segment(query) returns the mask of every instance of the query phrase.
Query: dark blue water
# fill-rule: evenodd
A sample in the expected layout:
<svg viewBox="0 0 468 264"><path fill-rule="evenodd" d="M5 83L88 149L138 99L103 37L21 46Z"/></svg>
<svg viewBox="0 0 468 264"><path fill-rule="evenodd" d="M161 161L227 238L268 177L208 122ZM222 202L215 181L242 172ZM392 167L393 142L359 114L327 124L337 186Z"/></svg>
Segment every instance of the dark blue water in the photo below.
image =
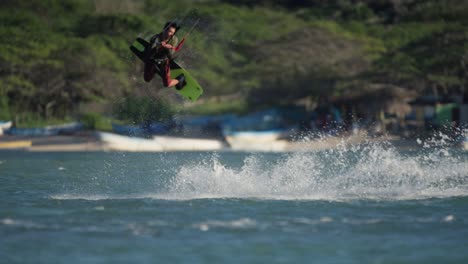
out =
<svg viewBox="0 0 468 264"><path fill-rule="evenodd" d="M409 152L401 152L386 143L316 152L281 154L225 153L46 153L0 152L0 263L468 263L468 154L453 149L432 146Z"/></svg>

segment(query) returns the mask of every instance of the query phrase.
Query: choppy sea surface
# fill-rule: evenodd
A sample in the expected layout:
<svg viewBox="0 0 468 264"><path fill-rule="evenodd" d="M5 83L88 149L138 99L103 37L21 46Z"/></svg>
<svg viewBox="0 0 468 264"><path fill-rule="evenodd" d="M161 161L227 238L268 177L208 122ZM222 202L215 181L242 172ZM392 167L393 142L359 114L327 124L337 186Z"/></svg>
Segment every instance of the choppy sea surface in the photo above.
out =
<svg viewBox="0 0 468 264"><path fill-rule="evenodd" d="M52 153L0 152L0 263L425 263L468 263L468 153L436 144L422 144L418 150L402 151L387 143L367 144L313 152L287 153L179 152L175 153Z"/></svg>

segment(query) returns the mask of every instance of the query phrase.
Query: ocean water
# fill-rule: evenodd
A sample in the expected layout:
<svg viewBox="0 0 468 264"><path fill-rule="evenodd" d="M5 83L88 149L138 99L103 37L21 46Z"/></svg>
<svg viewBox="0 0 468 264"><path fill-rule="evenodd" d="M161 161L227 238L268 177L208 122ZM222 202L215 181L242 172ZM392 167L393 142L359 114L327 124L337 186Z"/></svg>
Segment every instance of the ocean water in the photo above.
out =
<svg viewBox="0 0 468 264"><path fill-rule="evenodd" d="M429 141L416 150L402 151L387 143L367 144L313 152L289 153L181 152L176 153L53 153L0 152L0 263L426 263L468 263L468 153Z"/></svg>

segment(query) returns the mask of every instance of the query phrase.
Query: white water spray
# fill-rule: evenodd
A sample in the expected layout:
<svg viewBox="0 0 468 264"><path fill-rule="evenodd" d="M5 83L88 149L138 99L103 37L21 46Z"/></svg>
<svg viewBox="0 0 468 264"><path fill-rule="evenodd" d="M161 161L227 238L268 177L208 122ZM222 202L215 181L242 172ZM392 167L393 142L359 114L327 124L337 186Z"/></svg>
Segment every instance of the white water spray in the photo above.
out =
<svg viewBox="0 0 468 264"><path fill-rule="evenodd" d="M222 164L216 155L203 163L182 166L170 185L166 198L174 199L224 198L293 199L318 200L338 200L361 199L391 200L422 199L438 197L468 196L468 162L465 155L452 155L450 149L440 141L427 141L418 153L408 154L401 154L390 143L373 143L358 145L351 147L341 146L337 149L318 152L307 152L291 154L285 158L272 163L266 162L254 154L245 158L242 168L230 168Z"/></svg>

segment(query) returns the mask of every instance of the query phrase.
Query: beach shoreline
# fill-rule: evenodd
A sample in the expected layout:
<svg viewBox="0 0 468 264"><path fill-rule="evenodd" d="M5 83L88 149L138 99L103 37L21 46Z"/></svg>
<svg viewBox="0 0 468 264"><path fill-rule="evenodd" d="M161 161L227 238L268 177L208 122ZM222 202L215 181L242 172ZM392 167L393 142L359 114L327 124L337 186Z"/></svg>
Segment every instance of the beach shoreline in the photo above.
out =
<svg viewBox="0 0 468 264"><path fill-rule="evenodd" d="M174 146L180 141L178 148L156 148L152 149L147 147L147 142L156 142L156 139L147 139L128 137L110 133L91 131L86 131L69 135L41 136L18 136L4 135L0 137L0 151L12 151L10 150L33 152L112 152L116 151L147 152L200 151L230 151L293 152L310 151L330 149L346 146L367 143L379 143L386 142L400 149L414 149L422 147L414 140L407 140L392 136L369 137L364 135L357 135L338 137L326 137L314 139L306 139L295 141L289 141L283 140L275 142L266 143L265 145L281 144L282 148L267 148L263 149L247 148L240 148L235 149L228 145L224 145L213 149L212 150L200 147L183 147L184 141L188 138L172 138ZM113 137L119 137L128 141L140 141L144 143L137 143L145 148L140 149L128 146L124 143L115 143L120 145L116 147L105 141L103 135L110 135ZM194 141L200 141L201 146L206 139L191 139Z"/></svg>
<svg viewBox="0 0 468 264"><path fill-rule="evenodd" d="M15 150L35 152L75 152L98 151L105 151L105 147L96 136L94 132L86 132L84 133L79 133L71 135L37 136L20 136L4 135L0 137L0 151L7 150Z"/></svg>

